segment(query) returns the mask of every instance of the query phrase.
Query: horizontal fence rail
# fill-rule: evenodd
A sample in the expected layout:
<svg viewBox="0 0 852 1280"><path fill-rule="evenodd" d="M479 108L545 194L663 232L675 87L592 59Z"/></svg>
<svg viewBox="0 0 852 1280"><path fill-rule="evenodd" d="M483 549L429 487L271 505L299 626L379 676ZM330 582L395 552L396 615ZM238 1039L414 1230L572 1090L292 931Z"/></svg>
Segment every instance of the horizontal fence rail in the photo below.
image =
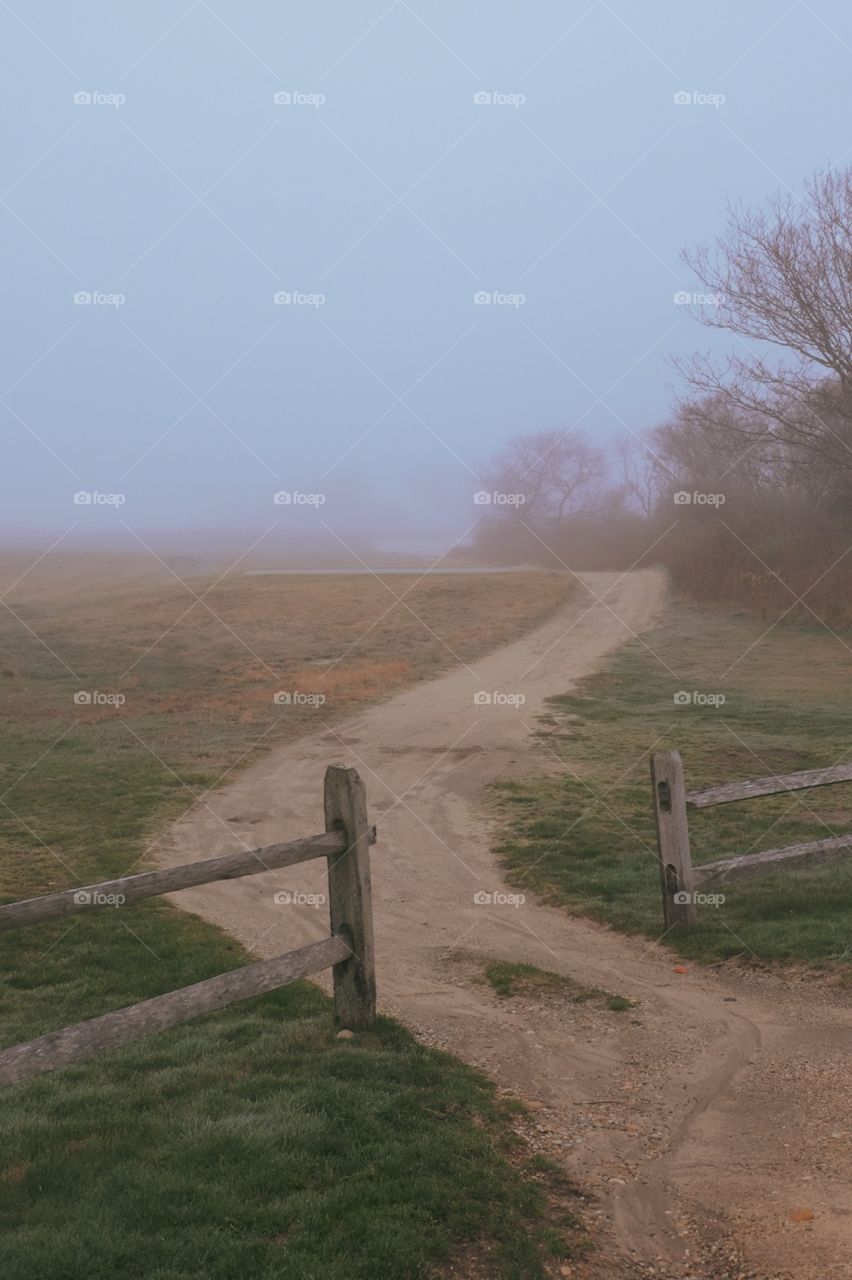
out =
<svg viewBox="0 0 852 1280"><path fill-rule="evenodd" d="M331 937L273 959L256 962L238 969L42 1036L0 1052L0 1086L11 1084L90 1058L102 1050L122 1046L149 1034L183 1023L203 1014L223 1008L234 1002L263 994L347 960L351 955L350 949L340 937Z"/></svg>
<svg viewBox="0 0 852 1280"><path fill-rule="evenodd" d="M693 867L694 884L699 884L726 879L746 879L753 878L805 862L811 865L827 862L846 850L852 851L852 833L845 835L743 855L737 855L710 863L701 864Z"/></svg>
<svg viewBox="0 0 852 1280"><path fill-rule="evenodd" d="M809 770L686 791L683 764L679 751L653 752L651 759L651 777L661 876L664 918L667 926L693 924L697 920L695 887L728 880L750 879L803 865L818 865L852 849L852 833L819 840L730 857L694 866L691 858L688 821L688 806L700 808L802 789L852 781L852 764L836 765L825 769Z"/></svg>
<svg viewBox="0 0 852 1280"><path fill-rule="evenodd" d="M852 764L842 764L823 769L802 771L784 775L775 775L768 777L708 787L686 792L686 800L689 805L700 808L773 794L838 783L852 780Z"/></svg>
<svg viewBox="0 0 852 1280"><path fill-rule="evenodd" d="M161 870L116 879L0 906L0 932L63 916L115 905L115 899L121 897L123 906L147 898L216 881L233 879L291 866L320 857L338 856L346 852L346 839L341 831L332 832L251 850L240 851ZM375 843L375 828L371 828L370 843Z"/></svg>
<svg viewBox="0 0 852 1280"><path fill-rule="evenodd" d="M331 764L326 771L324 785L325 833L285 843L227 854L171 868L139 874L0 906L0 932L88 910L127 903L208 883L271 871L321 857L327 858L331 935L318 942L76 1024L0 1051L0 1087L87 1059L104 1049L114 1048L332 967L335 1022L350 1030L369 1029L375 1022L376 994L369 846L376 841L376 829L368 823L365 786L355 769Z"/></svg>

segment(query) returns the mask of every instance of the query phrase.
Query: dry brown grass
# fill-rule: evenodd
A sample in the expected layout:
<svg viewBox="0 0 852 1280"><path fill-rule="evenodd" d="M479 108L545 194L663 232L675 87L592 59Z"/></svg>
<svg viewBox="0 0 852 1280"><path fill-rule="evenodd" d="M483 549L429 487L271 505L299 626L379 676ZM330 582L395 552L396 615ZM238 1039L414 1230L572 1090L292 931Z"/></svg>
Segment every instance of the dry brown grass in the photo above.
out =
<svg viewBox="0 0 852 1280"><path fill-rule="evenodd" d="M330 720L461 662L468 663L544 620L567 598L570 588L564 575L524 572L488 575L390 575L384 579L368 575L230 575L218 582L216 572L181 582L148 559L53 555L22 578L5 599L15 612L0 611L4 653L0 678L8 718L18 724L49 719L68 724L76 715L87 727L124 718L158 751L185 764L198 760L225 767L263 733L265 744L315 728L318 714ZM73 707L73 692L78 689L120 692L127 699L123 707ZM272 697L278 690L323 696L323 707L275 705ZM9 558L0 563L0 592L27 568L24 560Z"/></svg>

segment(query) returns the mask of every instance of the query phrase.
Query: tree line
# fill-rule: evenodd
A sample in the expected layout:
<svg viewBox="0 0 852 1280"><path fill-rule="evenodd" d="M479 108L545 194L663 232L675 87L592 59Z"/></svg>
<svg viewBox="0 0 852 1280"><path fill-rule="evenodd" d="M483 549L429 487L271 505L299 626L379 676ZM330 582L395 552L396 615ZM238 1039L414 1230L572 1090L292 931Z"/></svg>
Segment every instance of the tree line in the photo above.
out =
<svg viewBox="0 0 852 1280"><path fill-rule="evenodd" d="M775 195L763 207L729 206L726 227L713 244L684 251L682 257L707 290L691 310L698 323L733 336L730 352L721 361L701 352L677 364L684 388L666 421L604 449L573 428L516 437L493 458L483 479L496 498L477 527L474 549L484 558L594 569L667 564L676 585L703 599L749 605L807 617L810 610L829 622L852 620L852 169L816 173L797 195Z"/></svg>

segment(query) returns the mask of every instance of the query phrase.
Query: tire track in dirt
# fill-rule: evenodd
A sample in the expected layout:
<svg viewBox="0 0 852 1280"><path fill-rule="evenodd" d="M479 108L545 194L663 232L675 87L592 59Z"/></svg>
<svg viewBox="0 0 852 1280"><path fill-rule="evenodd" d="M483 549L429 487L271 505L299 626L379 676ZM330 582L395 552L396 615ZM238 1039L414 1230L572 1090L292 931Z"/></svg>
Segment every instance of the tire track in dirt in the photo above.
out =
<svg viewBox="0 0 852 1280"><path fill-rule="evenodd" d="M852 1276L852 1213L848 1199L850 1156L849 1125L849 1014L840 996L799 978L743 969L724 972L695 968L676 976L666 948L624 936L529 899L521 906L475 903L477 892L507 890L490 850L492 834L483 806L483 789L496 778L552 771L553 763L534 741L536 718L549 695L563 693L619 645L652 624L664 594L661 576L646 570L628 575L592 574L560 614L516 643L271 753L188 813L162 843L161 861L172 864L233 849L239 839L252 847L321 830L322 776L327 763L339 759L360 769L380 836L372 854L379 1005L428 1041L457 1054L530 1102L542 1147L556 1156L588 1193L603 1245L596 1259L576 1266L576 1278L645 1276L738 1277L740 1248L749 1258L748 1277L832 1280ZM228 930L256 954L269 957L327 934L325 911L273 902L277 889L325 892L325 865L305 866L183 892L174 901ZM564 1000L500 1000L478 978L490 958L527 962L628 997L638 1005L635 1018ZM479 690L525 695L524 708L474 703ZM790 1210L813 1204L814 1220L794 1225ZM637 839L637 856L650 856Z"/></svg>

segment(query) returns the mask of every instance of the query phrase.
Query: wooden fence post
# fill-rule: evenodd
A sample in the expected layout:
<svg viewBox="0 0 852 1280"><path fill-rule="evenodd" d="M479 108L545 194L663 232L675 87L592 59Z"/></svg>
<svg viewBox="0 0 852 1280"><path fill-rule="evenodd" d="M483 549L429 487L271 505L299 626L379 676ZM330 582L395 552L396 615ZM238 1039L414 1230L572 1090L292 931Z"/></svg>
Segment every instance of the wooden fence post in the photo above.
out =
<svg viewBox="0 0 852 1280"><path fill-rule="evenodd" d="M352 952L351 957L333 966L335 1021L342 1028L353 1030L368 1029L374 1024L376 1013L375 965L369 851L371 829L368 823L365 786L356 770L342 765L329 765L325 773L324 796L326 831L342 830L346 837L346 852L328 856L328 870L331 932L345 940Z"/></svg>
<svg viewBox="0 0 852 1280"><path fill-rule="evenodd" d="M683 765L680 753L675 750L651 753L651 774L661 874L664 920L667 927L679 924L687 926L696 922L693 874L690 850Z"/></svg>

